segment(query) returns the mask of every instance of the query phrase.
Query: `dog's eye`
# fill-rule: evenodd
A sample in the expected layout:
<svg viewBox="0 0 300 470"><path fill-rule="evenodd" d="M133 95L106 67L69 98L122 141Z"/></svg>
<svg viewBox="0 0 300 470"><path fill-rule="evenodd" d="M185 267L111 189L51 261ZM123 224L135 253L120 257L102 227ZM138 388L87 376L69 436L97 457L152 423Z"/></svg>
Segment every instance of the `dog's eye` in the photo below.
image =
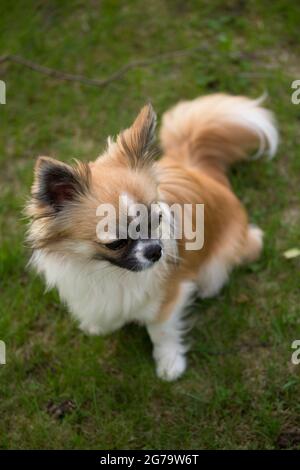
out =
<svg viewBox="0 0 300 470"><path fill-rule="evenodd" d="M105 244L105 247L112 250L117 250L122 248L126 246L128 242L128 240L126 239L119 239L107 244Z"/></svg>

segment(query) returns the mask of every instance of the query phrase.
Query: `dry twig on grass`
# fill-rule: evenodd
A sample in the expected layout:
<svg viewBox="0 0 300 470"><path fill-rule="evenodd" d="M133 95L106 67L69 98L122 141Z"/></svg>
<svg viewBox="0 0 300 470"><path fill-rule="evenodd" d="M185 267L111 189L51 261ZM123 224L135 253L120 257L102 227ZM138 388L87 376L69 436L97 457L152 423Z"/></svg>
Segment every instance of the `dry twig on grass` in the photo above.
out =
<svg viewBox="0 0 300 470"><path fill-rule="evenodd" d="M106 78L102 79L93 79L83 76L84 75L73 74L44 66L26 59L20 56L16 55L7 54L0 56L0 65L6 62L9 62L22 65L27 68L45 75L61 80L79 82L89 86L104 87L112 82L120 79L129 71L133 69L154 65L159 62L166 61L173 58L186 56L207 48L202 46L201 47L179 50L161 54L147 59L136 60L129 62Z"/></svg>

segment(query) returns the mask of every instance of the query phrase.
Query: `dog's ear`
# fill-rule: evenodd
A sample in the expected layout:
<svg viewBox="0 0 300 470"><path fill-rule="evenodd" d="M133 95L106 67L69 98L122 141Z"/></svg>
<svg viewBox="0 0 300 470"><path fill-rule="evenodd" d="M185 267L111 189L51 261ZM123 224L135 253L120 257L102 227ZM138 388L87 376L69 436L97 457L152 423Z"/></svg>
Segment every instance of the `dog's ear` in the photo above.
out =
<svg viewBox="0 0 300 470"><path fill-rule="evenodd" d="M35 167L35 179L32 191L32 195L35 201L39 205L52 207L56 211L61 210L65 203L69 201L73 201L81 195L85 194L88 190L90 177L90 171L88 165L84 163L77 163L74 167L58 161L49 157L39 157Z"/></svg>
<svg viewBox="0 0 300 470"><path fill-rule="evenodd" d="M155 155L153 144L155 134L156 122L156 115L151 104L146 104L141 110L131 127L120 133L117 138L117 145L122 154L126 156L132 167L142 167L150 163Z"/></svg>

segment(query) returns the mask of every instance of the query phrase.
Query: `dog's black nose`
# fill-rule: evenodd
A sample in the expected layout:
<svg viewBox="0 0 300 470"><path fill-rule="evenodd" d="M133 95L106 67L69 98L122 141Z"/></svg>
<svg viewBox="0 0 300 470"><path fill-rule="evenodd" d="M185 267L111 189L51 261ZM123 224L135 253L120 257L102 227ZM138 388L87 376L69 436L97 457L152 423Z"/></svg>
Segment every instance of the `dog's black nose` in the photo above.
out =
<svg viewBox="0 0 300 470"><path fill-rule="evenodd" d="M145 258L146 258L150 261L154 262L158 261L161 258L162 254L162 249L161 245L157 243L152 243L154 244L151 244L145 249L144 254Z"/></svg>

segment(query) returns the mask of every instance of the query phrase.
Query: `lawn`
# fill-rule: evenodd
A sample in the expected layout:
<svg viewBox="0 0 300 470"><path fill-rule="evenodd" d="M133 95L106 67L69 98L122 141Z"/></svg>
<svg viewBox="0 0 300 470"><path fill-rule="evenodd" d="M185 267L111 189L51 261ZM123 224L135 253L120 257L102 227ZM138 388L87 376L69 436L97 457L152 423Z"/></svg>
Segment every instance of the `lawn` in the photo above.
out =
<svg viewBox="0 0 300 470"><path fill-rule="evenodd" d="M300 160L299 129L300 107L291 103L291 81L300 78L299 55L300 6L295 2L226 0L220 1L138 0L76 1L2 1L0 8L0 54L14 54L48 67L97 79L106 78L130 61L152 59L129 70L119 79L101 87L49 77L16 63L0 63L0 78L7 83L6 105L0 105L0 339L6 342L8 364L0 366L0 448L128 449L231 448L300 448L300 367L291 363L291 341L300 338L300 257L287 260L282 254L288 249L300 247ZM105 338L85 336L71 319L55 292L45 292L43 282L26 268L29 252L24 243L26 224L21 212L30 189L35 158L39 155L50 155L66 161L76 158L92 160L103 150L106 138L128 125L145 102L150 99L159 115L178 100L220 90L255 97L268 92L267 105L276 113L281 137L278 155L273 161L262 160L245 163L232 171L232 185L251 214L251 220L265 230L265 248L261 260L255 264L235 271L228 285L217 299L198 302L193 307L198 319L194 331L188 371L177 383L164 383L156 379L149 338L144 330L133 325ZM184 50L183 54L161 55Z"/></svg>

